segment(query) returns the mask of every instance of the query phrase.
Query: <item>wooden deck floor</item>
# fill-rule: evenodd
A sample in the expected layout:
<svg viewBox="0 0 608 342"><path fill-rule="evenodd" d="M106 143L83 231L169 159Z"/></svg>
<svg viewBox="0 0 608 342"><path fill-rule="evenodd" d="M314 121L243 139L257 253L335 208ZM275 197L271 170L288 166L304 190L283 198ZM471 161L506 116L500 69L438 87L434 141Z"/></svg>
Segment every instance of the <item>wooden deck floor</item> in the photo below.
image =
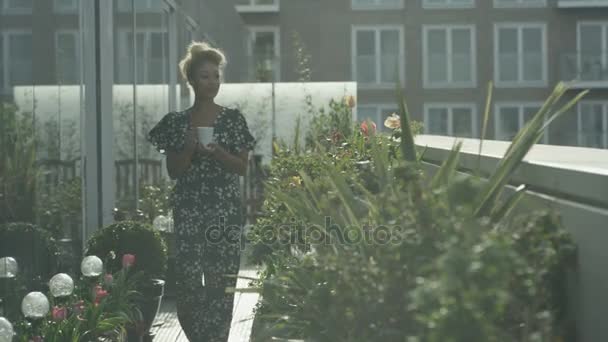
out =
<svg viewBox="0 0 608 342"><path fill-rule="evenodd" d="M258 301L259 295L256 293L236 293L235 298L233 312L233 317L229 339L229 342L249 342L250 338L253 321L253 310ZM175 300L171 298L163 299L163 304L154 324L152 330L155 334L154 342L189 342L184 334L177 319ZM250 266L242 266L238 276L252 278L257 276L257 269ZM247 288L250 281L246 279L239 278L237 282L237 288Z"/></svg>

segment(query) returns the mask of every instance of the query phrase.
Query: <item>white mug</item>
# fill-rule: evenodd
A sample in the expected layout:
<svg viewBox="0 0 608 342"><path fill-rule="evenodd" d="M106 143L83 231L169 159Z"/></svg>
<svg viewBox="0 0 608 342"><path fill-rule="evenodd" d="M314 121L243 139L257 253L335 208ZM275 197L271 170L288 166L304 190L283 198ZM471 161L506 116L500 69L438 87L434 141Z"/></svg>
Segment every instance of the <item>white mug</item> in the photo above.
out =
<svg viewBox="0 0 608 342"><path fill-rule="evenodd" d="M213 127L199 127L195 128L197 129L198 140L202 145L206 146L211 143L213 142Z"/></svg>

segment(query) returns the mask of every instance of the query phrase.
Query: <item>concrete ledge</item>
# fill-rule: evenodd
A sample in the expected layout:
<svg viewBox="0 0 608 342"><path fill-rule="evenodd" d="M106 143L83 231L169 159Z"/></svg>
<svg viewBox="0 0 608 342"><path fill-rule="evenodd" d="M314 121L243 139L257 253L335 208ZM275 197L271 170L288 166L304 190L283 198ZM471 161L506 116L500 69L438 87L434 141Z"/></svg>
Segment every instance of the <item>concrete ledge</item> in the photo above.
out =
<svg viewBox="0 0 608 342"><path fill-rule="evenodd" d="M608 150L550 145L535 145L524 159L523 163L511 179L511 184L527 184L530 190L602 208L608 208ZM423 160L437 165L443 162L457 141L462 141L463 145L461 150L460 169L476 170L478 166L479 139L469 139L428 135L420 135L416 137L415 142L419 150L426 148ZM481 174L486 175L493 173L511 142L485 140L479 163Z"/></svg>

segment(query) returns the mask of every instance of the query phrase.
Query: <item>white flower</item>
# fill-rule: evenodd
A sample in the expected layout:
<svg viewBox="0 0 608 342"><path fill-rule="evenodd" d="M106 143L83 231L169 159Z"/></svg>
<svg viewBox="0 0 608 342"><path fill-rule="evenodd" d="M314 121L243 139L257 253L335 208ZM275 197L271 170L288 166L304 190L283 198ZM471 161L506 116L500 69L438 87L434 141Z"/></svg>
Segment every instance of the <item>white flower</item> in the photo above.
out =
<svg viewBox="0 0 608 342"><path fill-rule="evenodd" d="M400 118L395 112L388 117L386 119L384 122L385 127L392 129L400 128Z"/></svg>

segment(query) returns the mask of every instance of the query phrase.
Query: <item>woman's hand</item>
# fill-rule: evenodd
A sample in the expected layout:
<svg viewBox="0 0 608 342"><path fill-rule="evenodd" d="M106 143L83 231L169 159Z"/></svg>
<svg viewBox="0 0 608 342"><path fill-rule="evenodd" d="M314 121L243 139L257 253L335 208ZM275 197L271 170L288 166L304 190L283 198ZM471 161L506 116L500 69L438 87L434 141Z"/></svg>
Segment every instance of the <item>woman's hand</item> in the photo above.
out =
<svg viewBox="0 0 608 342"><path fill-rule="evenodd" d="M214 143L211 143L206 146L202 144L198 144L197 147L198 151L205 155L207 155L219 160L226 156L227 152L226 150L219 145Z"/></svg>

